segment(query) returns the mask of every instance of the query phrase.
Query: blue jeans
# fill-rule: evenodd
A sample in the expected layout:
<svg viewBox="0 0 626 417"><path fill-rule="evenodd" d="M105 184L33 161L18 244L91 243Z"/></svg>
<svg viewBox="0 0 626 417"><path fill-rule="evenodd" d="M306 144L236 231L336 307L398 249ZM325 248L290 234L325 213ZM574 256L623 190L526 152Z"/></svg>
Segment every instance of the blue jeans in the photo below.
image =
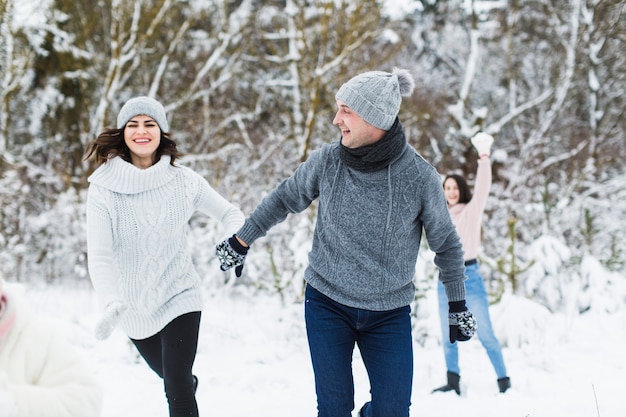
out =
<svg viewBox="0 0 626 417"><path fill-rule="evenodd" d="M478 325L477 334L479 340L485 349L497 375L497 378L502 378L507 376L506 369L503 358L500 344L494 334L490 318L489 311L488 297L479 268L479 264L476 263L471 265L466 265L466 274L467 278L465 282L466 290L466 303L468 308L472 313L476 320ZM448 301L443 284L439 280L438 287L438 291L439 309L442 333L442 341L447 369L450 372L460 374L458 359L458 342L452 345L449 341L448 306Z"/></svg>
<svg viewBox="0 0 626 417"><path fill-rule="evenodd" d="M358 345L370 382L371 403L367 410L377 417L408 417L412 387L413 369L413 358L410 313L410 306L387 311L370 311L346 306L338 303L307 285L305 293L305 317L308 340L314 373L318 407L318 417L350 417L354 406L354 385L352 367L352 359L355 344Z"/></svg>

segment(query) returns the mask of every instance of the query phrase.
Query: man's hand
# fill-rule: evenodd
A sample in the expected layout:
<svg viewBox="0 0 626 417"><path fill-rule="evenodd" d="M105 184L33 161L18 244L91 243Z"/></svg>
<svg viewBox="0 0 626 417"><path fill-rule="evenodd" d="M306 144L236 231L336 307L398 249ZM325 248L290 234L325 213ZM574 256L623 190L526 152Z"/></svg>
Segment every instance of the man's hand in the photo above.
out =
<svg viewBox="0 0 626 417"><path fill-rule="evenodd" d="M465 304L465 300L459 301L449 302L449 325L450 333L449 337L450 343L455 343L455 341L467 341L473 336L477 328L477 324L471 312L467 308Z"/></svg>

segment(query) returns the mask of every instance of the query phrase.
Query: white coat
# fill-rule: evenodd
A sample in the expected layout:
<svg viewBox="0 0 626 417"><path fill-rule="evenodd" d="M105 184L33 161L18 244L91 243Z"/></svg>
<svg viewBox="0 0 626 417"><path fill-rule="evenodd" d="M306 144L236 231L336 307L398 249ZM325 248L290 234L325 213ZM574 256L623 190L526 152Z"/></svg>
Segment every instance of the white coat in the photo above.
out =
<svg viewBox="0 0 626 417"><path fill-rule="evenodd" d="M56 332L51 325L28 309L23 298L15 296L5 291L13 305L16 319L0 342L0 417L96 417L101 415L102 395L101 388L96 378L88 367L81 361L75 348L67 342L61 334Z"/></svg>

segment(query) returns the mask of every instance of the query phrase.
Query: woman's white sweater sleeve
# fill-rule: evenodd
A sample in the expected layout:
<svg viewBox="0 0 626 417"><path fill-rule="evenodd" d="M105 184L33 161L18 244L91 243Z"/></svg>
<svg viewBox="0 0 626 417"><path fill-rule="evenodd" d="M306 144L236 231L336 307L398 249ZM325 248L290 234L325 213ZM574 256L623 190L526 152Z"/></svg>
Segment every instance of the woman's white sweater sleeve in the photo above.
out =
<svg viewBox="0 0 626 417"><path fill-rule="evenodd" d="M104 306L120 298L117 284L120 274L117 264L114 260L112 218L107 208L101 187L92 184L88 191L86 221L88 258L88 267L90 278Z"/></svg>
<svg viewBox="0 0 626 417"><path fill-rule="evenodd" d="M245 217L242 211L237 207L231 203L209 185L207 181L200 177L199 189L195 203L196 210L210 217L215 219L221 223L227 235L233 235L244 223Z"/></svg>

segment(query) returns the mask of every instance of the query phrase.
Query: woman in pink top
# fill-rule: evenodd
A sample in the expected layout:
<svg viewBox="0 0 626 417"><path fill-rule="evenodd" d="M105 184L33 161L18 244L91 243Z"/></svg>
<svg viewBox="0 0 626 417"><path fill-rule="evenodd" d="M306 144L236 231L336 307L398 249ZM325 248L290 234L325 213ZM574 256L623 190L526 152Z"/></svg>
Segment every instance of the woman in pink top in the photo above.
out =
<svg viewBox="0 0 626 417"><path fill-rule="evenodd" d="M448 175L445 179L443 185L450 215L462 242L466 269L466 299L468 307L473 313L478 325L477 334L488 355L496 373L499 392L504 393L511 386L504 362L500 344L493 331L488 309L488 297L476 258L481 241L481 225L483 213L492 182L492 175L490 163L490 152L493 139L489 134L479 133L470 140L479 155L478 166L473 196L465 179L458 175ZM441 325L443 333L443 345L447 371L447 384L434 390L443 392L454 391L460 396L460 374L457 345L448 341L448 302L442 283L438 283L438 295Z"/></svg>

